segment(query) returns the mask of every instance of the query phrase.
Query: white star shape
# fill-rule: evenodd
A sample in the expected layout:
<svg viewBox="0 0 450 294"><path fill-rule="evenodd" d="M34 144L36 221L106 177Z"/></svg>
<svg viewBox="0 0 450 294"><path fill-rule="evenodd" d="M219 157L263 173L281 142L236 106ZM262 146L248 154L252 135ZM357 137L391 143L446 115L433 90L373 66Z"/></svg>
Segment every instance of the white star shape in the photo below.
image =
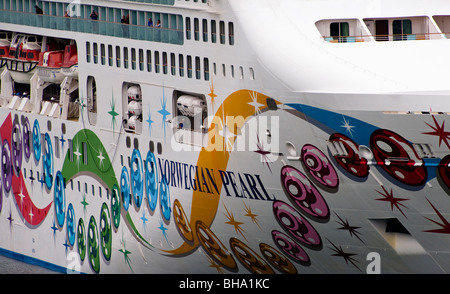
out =
<svg viewBox="0 0 450 294"><path fill-rule="evenodd" d="M351 126L349 122L350 121L347 121L346 117L343 117L343 121L341 126L339 127L342 127L346 129L347 133L349 133L353 138L353 130L354 132L353 128L355 128L355 126Z"/></svg>
<svg viewBox="0 0 450 294"><path fill-rule="evenodd" d="M252 100L252 102L247 103L255 108L255 114L257 114L261 113L260 107L264 106L265 105L258 102L257 101L257 92L253 92L255 91L251 92L250 96Z"/></svg>

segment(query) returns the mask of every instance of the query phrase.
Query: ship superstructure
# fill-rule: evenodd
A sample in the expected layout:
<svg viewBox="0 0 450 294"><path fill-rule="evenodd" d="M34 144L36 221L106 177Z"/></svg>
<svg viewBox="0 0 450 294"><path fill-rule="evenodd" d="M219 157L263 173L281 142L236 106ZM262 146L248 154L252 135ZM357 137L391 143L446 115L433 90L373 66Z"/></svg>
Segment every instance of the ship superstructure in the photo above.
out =
<svg viewBox="0 0 450 294"><path fill-rule="evenodd" d="M208 0L70 1L0 0L0 56L1 60L0 127L1 147L0 252L64 272L105 273L445 273L449 272L450 134L446 125L450 108L447 78L450 25L450 4L444 1L258 0Z"/></svg>

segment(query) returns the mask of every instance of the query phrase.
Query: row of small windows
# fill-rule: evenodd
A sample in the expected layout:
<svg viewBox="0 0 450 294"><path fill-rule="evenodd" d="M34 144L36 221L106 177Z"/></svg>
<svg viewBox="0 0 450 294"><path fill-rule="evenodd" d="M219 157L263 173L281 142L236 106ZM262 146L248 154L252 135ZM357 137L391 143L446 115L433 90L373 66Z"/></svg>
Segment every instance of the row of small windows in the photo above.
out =
<svg viewBox="0 0 450 294"><path fill-rule="evenodd" d="M219 40L220 44L226 44L226 35L228 34L228 43L230 45L234 45L234 23L229 21L227 26L225 21L219 21L219 31L217 31L217 21L213 20L201 19L201 30L200 27L200 20L197 18L193 18L193 39L196 41L200 41L200 31L202 36L201 38L203 42L209 42L210 39L213 44L218 42L217 38L219 34ZM186 17L185 21L186 39L191 41L192 37L192 26L190 17ZM226 34L226 27L228 27L228 32Z"/></svg>
<svg viewBox="0 0 450 294"><path fill-rule="evenodd" d="M172 76L176 76L192 78L194 77L199 80L203 78L206 82L210 80L210 63L209 58L203 58L195 56L171 53L155 50L156 51L117 46L86 42L86 61L90 63L121 67L126 69L130 68L136 70L159 73L161 72L166 75L170 73ZM229 70L230 76L234 78L236 75L234 65L230 65ZM223 78L227 76L227 66L223 63L221 69ZM239 78L244 79L244 69L241 65L238 70L238 74ZM255 77L253 68L249 68L249 76L252 81ZM216 63L213 63L213 73L217 76L218 69Z"/></svg>

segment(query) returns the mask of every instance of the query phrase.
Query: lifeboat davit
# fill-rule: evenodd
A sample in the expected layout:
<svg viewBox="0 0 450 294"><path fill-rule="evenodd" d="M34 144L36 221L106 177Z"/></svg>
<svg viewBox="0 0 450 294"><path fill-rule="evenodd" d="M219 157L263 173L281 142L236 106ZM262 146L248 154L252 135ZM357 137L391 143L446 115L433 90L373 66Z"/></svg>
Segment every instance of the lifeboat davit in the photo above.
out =
<svg viewBox="0 0 450 294"><path fill-rule="evenodd" d="M34 73L37 65L39 61L39 54L41 50L41 44L35 36L31 36L18 34L14 36L9 49L8 56L4 59L6 62L6 68L10 71L12 79L18 83L30 84L30 79Z"/></svg>
<svg viewBox="0 0 450 294"><path fill-rule="evenodd" d="M5 32L0 32L0 75L6 67L5 68L6 63L6 59L9 55L9 50L11 43L11 41L9 35Z"/></svg>

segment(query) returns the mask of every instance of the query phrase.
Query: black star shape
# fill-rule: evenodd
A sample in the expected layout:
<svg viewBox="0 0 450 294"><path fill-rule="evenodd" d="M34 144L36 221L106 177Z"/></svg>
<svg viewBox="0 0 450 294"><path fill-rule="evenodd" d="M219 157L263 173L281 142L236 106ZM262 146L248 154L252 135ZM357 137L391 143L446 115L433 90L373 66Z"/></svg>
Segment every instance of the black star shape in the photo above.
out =
<svg viewBox="0 0 450 294"><path fill-rule="evenodd" d="M362 270L354 263L358 261L352 257L358 254L350 253L348 253L344 251L340 245L338 247L329 240L327 239L331 244L334 248L328 247L335 252L337 253L331 255L344 258L345 262L348 264L349 262L354 266L360 271Z"/></svg>
<svg viewBox="0 0 450 294"><path fill-rule="evenodd" d="M340 221L335 221L343 227L337 228L340 230L347 230L352 238L354 236L357 238L363 243L365 242L359 237L360 232L356 231L362 227L352 226L351 227L347 219L343 220L340 216L335 213L337 217L338 217Z"/></svg>

